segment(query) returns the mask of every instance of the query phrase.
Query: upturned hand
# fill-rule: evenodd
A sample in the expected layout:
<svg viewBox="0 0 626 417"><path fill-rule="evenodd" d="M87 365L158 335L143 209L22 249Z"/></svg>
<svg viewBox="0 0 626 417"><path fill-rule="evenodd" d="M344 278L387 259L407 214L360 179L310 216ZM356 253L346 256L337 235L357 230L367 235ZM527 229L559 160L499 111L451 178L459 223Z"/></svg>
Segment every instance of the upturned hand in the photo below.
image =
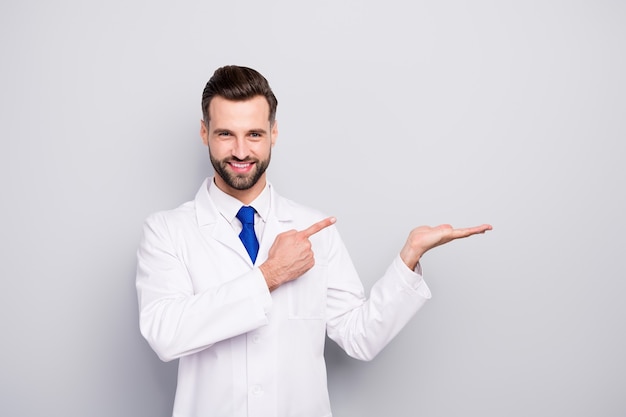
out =
<svg viewBox="0 0 626 417"><path fill-rule="evenodd" d="M411 231L404 246L400 252L400 256L403 261L410 269L414 269L421 258L427 251L456 239L465 238L477 234L482 234L489 230L492 230L492 226L488 224L484 224L480 226L456 229L447 223L436 227L422 226L416 228Z"/></svg>

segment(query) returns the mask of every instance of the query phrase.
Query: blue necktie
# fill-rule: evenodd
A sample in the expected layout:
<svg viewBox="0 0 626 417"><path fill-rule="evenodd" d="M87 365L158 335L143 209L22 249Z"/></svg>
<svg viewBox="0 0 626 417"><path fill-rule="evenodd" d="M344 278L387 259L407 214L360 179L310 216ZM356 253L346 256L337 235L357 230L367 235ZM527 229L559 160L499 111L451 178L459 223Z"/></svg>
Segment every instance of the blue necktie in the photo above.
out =
<svg viewBox="0 0 626 417"><path fill-rule="evenodd" d="M241 222L243 227L239 236L247 251L253 263L256 261L259 245L254 228L254 220L255 208L248 206L242 206L236 216Z"/></svg>

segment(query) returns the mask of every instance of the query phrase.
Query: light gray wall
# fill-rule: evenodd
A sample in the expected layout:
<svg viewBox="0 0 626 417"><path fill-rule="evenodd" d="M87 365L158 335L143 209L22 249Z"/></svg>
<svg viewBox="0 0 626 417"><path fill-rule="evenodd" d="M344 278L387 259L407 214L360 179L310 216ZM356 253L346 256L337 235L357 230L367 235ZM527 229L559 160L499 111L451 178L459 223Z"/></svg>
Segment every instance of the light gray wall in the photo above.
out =
<svg viewBox="0 0 626 417"><path fill-rule="evenodd" d="M618 1L329 1L86 1L9 1L0 3L0 181L2 230L0 234L0 310L1 330L0 414L8 416L119 417L164 417L170 415L177 364L162 364L139 335L134 287L135 251L144 217L190 199L210 168L199 137L200 95L206 81L216 67L233 63L255 67L268 77L278 97L280 135L269 176L282 194L333 214L368 289L398 251L410 229L421 224L451 223L457 227L492 222L494 232L433 250L422 262L434 298L373 363L356 362L329 343L327 350L331 396L336 417L367 416L608 416L626 416L626 365L624 243L626 224L624 141L626 133L626 5Z"/></svg>

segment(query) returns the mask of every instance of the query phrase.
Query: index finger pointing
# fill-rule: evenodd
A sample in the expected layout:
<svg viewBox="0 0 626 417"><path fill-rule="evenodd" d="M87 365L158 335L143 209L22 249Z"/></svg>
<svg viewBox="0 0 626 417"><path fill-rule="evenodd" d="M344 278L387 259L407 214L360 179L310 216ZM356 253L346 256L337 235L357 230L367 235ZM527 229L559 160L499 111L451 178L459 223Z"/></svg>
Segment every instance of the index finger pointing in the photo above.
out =
<svg viewBox="0 0 626 417"><path fill-rule="evenodd" d="M310 237L314 234L324 229L325 228L330 226L336 222L336 218L334 217L329 217L327 218L322 220L301 231L300 233L304 234L308 239Z"/></svg>

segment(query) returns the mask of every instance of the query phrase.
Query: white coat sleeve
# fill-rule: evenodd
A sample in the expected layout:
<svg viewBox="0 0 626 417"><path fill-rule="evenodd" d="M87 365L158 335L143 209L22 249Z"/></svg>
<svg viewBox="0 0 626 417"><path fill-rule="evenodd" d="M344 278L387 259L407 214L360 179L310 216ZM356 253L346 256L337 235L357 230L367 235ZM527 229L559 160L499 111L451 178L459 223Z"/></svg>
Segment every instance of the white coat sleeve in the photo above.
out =
<svg viewBox="0 0 626 417"><path fill-rule="evenodd" d="M360 360L371 360L392 340L432 295L422 278L420 265L412 272L397 255L385 273L372 287L369 298L365 296L364 289L347 251L338 233L335 231L330 243L328 284L327 295L327 334L333 340L349 355Z"/></svg>
<svg viewBox="0 0 626 417"><path fill-rule="evenodd" d="M270 294L261 272L256 268L219 286L199 293L195 293L188 271L177 252L168 229L166 219L159 215L153 215L146 220L142 239L137 252L137 267L136 284L140 314L140 329L142 334L159 357L165 362L209 348L216 343L244 333L267 324L268 320L266 314L272 302Z"/></svg>

